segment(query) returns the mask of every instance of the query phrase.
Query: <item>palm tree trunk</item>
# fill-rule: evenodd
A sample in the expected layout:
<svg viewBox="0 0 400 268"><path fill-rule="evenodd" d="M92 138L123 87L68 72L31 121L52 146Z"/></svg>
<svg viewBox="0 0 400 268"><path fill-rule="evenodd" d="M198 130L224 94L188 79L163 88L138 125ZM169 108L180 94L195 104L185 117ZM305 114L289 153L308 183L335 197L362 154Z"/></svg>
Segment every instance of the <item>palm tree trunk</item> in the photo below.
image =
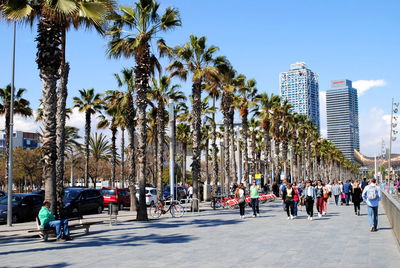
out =
<svg viewBox="0 0 400 268"><path fill-rule="evenodd" d="M198 187L198 183L200 179L200 174L201 170L200 163L201 151L200 147L201 139L201 111L202 109L201 104L201 100L202 86L200 82L196 82L198 83L193 83L192 87L193 107L193 120L192 124L193 132L193 143L192 147L193 153L192 169L193 189L193 197L198 198L199 191ZM194 202L193 210L197 210L197 202Z"/></svg>
<svg viewBox="0 0 400 268"><path fill-rule="evenodd" d="M252 160L252 176L253 174L253 177L256 172L256 136L255 129L253 129L251 137L252 138L251 141Z"/></svg>
<svg viewBox="0 0 400 268"><path fill-rule="evenodd" d="M231 110L229 118L229 137L230 141L229 146L231 159L230 164L231 164L230 171L230 176L235 184L237 181L237 167L235 151L235 147L234 130L234 110L232 107Z"/></svg>
<svg viewBox="0 0 400 268"><path fill-rule="evenodd" d="M269 128L268 127L264 127L264 145L265 159L265 176L264 176L267 183L270 179L270 162L271 148L271 144L269 132Z"/></svg>
<svg viewBox="0 0 400 268"><path fill-rule="evenodd" d="M224 183L225 193L229 193L230 179L230 151L229 140L230 142L229 133L229 118L226 116L224 116L224 145L223 143L224 149Z"/></svg>
<svg viewBox="0 0 400 268"><path fill-rule="evenodd" d="M182 155L183 153L182 158L182 181L184 185L187 183L186 176L186 165L187 149L187 145L184 141L184 143L182 143Z"/></svg>
<svg viewBox="0 0 400 268"><path fill-rule="evenodd" d="M165 133L164 135L165 123L163 118L164 112L164 107L162 102L159 102L158 105L157 116L157 120L159 124L158 126L159 126L157 133L158 137L158 142L157 163L157 192L158 200L161 200L162 196L162 184L163 166L164 160L163 162L164 150L164 145Z"/></svg>
<svg viewBox="0 0 400 268"><path fill-rule="evenodd" d="M122 188L126 187L125 186L125 128L123 127L121 127L121 170L120 175L122 184Z"/></svg>
<svg viewBox="0 0 400 268"><path fill-rule="evenodd" d="M51 209L54 214L56 211L56 160L57 156L56 145L56 122L57 104L56 89L59 76L59 69L61 64L62 54L60 47L61 45L61 27L53 21L42 16L39 22L38 29L38 34L36 39L37 43L37 55L36 62L38 66L40 76L42 83L43 126L43 142L42 146L43 160L44 165L43 170L43 175L45 179L45 198L51 201L52 205Z"/></svg>
<svg viewBox="0 0 400 268"><path fill-rule="evenodd" d="M205 142L205 169L206 179L205 181L208 186L210 184L209 167L209 158L208 160L209 153L208 155L209 149L209 139L207 138Z"/></svg>
<svg viewBox="0 0 400 268"><path fill-rule="evenodd" d="M158 124L155 124L154 128L154 132L156 133L153 133L154 137L153 144L152 143L153 153L152 164L153 168L152 173L152 183L153 185L157 185L158 167L158 156L159 146L158 133L159 129Z"/></svg>
<svg viewBox="0 0 400 268"><path fill-rule="evenodd" d="M89 140L91 129L91 116L88 110L85 113L85 187L88 187L89 183L89 157L90 153L89 148Z"/></svg>
<svg viewBox="0 0 400 268"><path fill-rule="evenodd" d="M242 131L243 139L242 137L243 143L243 152L244 172L244 181L246 185L248 184L249 174L248 146L248 129L247 112L247 108L246 110L242 116ZM240 178L241 180L242 182L242 178Z"/></svg>
<svg viewBox="0 0 400 268"><path fill-rule="evenodd" d="M211 146L212 148L212 170L211 189L211 197L215 196L215 195L217 188L218 170L217 155L217 147L216 140L217 136L215 118L215 112L212 113L212 142ZM215 111L215 97L213 97L213 110Z"/></svg>
<svg viewBox="0 0 400 268"><path fill-rule="evenodd" d="M114 188L115 187L116 177L116 139L117 127L115 127L115 124L114 119L113 117L111 124L111 135L112 133L111 142L112 140L111 149L112 156L111 179L111 184Z"/></svg>
<svg viewBox="0 0 400 268"><path fill-rule="evenodd" d="M59 86L57 94L57 113L56 118L57 122L56 135L57 152L56 169L56 192L57 206L58 210L57 213L61 218L62 213L63 203L64 173L65 144L65 134L66 112L66 102L68 93L67 88L68 79L69 71L69 64L64 62L64 59L60 68L60 75ZM65 50L65 28L63 31L63 50Z"/></svg>
<svg viewBox="0 0 400 268"><path fill-rule="evenodd" d="M148 220L145 193L146 167L146 119L147 95L149 88L149 80L151 72L151 61L150 57L149 44L145 44L136 52L135 59L136 64L134 72L135 72L135 80L137 95L136 101L138 110L137 117L138 139L137 153L138 169L139 202L139 207L137 215L137 220Z"/></svg>
<svg viewBox="0 0 400 268"><path fill-rule="evenodd" d="M132 212L137 211L137 205L135 181L136 177L136 169L135 146L135 113L133 105L133 100L132 96L130 92L127 93L128 104L126 108L127 110L125 118L128 132L129 144L129 171L128 184L130 195L130 211Z"/></svg>
<svg viewBox="0 0 400 268"><path fill-rule="evenodd" d="M275 138L275 143L274 147L275 153L275 165L274 163L275 169L275 181L279 183L280 181L281 170L279 160L279 149L280 143Z"/></svg>

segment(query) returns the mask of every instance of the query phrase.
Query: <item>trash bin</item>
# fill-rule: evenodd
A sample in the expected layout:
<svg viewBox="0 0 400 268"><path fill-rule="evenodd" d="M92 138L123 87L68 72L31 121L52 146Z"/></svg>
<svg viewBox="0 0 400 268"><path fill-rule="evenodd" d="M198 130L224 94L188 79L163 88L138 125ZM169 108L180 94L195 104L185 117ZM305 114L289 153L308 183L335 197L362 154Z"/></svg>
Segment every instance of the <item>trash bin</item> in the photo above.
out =
<svg viewBox="0 0 400 268"><path fill-rule="evenodd" d="M109 203L109 207L108 212L109 215L114 216L118 215L118 204L116 203Z"/></svg>

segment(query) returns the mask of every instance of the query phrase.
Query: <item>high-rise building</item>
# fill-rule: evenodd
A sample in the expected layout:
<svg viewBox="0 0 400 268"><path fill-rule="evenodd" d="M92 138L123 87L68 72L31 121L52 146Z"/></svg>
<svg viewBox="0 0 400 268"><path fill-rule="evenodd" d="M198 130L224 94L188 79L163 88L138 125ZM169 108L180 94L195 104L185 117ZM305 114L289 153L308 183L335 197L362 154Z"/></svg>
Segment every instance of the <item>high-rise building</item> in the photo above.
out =
<svg viewBox="0 0 400 268"><path fill-rule="evenodd" d="M345 157L354 162L355 161L354 152L355 148L358 152L360 150L359 137L358 110L358 101L357 90L352 87L352 81L348 80L331 81L331 88L327 90L326 95L327 123L328 139L331 140L336 147L341 150Z"/></svg>
<svg viewBox="0 0 400 268"><path fill-rule="evenodd" d="M293 111L299 114L303 114L312 119L315 126L319 129L320 125L319 108L319 91L318 74L309 70L304 62L298 62L290 65L290 71L281 73L280 76L280 85L279 83L281 97L283 100L287 100L293 107Z"/></svg>

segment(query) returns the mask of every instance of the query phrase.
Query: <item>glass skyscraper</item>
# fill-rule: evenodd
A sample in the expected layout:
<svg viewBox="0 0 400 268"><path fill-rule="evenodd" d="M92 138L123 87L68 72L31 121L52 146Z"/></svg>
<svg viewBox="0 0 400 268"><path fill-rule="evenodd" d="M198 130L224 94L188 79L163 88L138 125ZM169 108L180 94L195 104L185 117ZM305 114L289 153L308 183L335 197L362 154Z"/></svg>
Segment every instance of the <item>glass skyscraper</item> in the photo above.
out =
<svg viewBox="0 0 400 268"><path fill-rule="evenodd" d="M358 101L357 90L352 87L352 81L348 80L331 81L331 88L327 90L326 96L327 112L327 123L328 139L331 140L336 147L341 150L345 157L354 162L355 161L354 154L354 149L360 151L359 136L358 111Z"/></svg>
<svg viewBox="0 0 400 268"><path fill-rule="evenodd" d="M319 108L319 90L318 75L307 68L306 64L303 62L298 62L290 65L290 71L281 73L279 85L280 89L281 98L292 104L294 112L305 115L309 118L313 120L315 126L319 129L320 125Z"/></svg>

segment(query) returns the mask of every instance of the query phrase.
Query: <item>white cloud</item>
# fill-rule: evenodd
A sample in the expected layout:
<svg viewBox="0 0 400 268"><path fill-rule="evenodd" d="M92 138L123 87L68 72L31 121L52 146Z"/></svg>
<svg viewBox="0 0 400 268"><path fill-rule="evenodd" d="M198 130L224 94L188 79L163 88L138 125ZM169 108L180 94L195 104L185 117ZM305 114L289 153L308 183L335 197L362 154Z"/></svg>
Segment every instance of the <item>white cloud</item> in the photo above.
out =
<svg viewBox="0 0 400 268"><path fill-rule="evenodd" d="M353 87L357 89L358 93L359 96L363 95L365 92L375 87L383 87L387 85L387 82L383 79L380 79L376 80L358 80L353 82Z"/></svg>
<svg viewBox="0 0 400 268"><path fill-rule="evenodd" d="M17 114L14 118L14 131L34 132L38 132L40 128L40 124L39 122L35 122L36 112L37 111L33 111L34 115L31 117L23 117ZM4 130L5 126L5 116L3 115L1 116L0 117L0 129Z"/></svg>
<svg viewBox="0 0 400 268"><path fill-rule="evenodd" d="M373 156L381 153L382 139L383 139L386 147L389 148L390 122L390 114L385 114L382 109L374 107L369 110L367 114L360 114L360 144L362 153L368 156ZM400 146L399 139L398 139L392 143L392 152L396 153L400 152Z"/></svg>

